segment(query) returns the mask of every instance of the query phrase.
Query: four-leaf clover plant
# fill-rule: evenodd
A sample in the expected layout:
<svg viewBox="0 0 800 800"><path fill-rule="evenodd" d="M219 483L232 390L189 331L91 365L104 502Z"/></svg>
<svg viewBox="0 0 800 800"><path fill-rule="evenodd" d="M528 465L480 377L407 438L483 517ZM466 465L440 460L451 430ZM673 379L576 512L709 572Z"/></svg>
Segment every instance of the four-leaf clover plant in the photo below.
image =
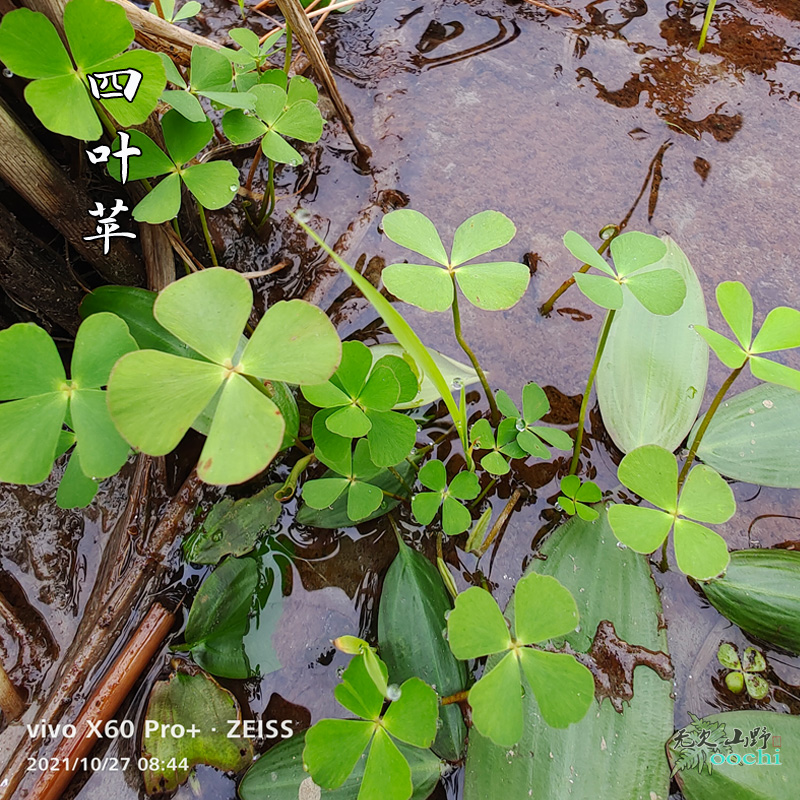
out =
<svg viewBox="0 0 800 800"><path fill-rule="evenodd" d="M186 186L199 204L205 209L219 209L230 203L239 190L239 171L230 161L216 161L188 164L209 142L213 135L213 124L207 119L202 122L190 122L173 108L162 117L161 124L168 155L145 134L136 130L129 130L130 145L140 148L141 154L129 162L129 180L146 179L166 175L133 209L132 214L135 220L157 224L175 218L180 211L182 199L182 184ZM109 164L109 171L115 179L120 180L121 164L120 159L113 159ZM119 148L119 136L114 147Z"/></svg>
<svg viewBox="0 0 800 800"><path fill-rule="evenodd" d="M423 256L436 264L397 263L386 266L382 272L383 282L388 291L401 300L428 311L448 311L453 304L456 283L471 304L485 310L498 310L511 308L521 299L530 282L530 271L523 263L511 262L466 263L511 242L517 230L509 218L497 211L484 211L469 218L457 228L449 257L433 222L421 213L407 208L388 213L382 220L383 231L390 240Z"/></svg>
<svg viewBox="0 0 800 800"><path fill-rule="evenodd" d="M339 368L332 378L324 384L303 387L302 392L307 401L323 409L316 413L313 422L313 433L318 455L322 460L338 460L350 452L350 440L366 436L372 463L380 467L394 466L407 457L416 442L417 425L410 417L392 410L396 405L413 400L418 391L418 381L408 363L398 356L388 355L381 358L374 364L370 350L362 342L345 342L342 346L342 360Z"/></svg>
<svg viewBox="0 0 800 800"><path fill-rule="evenodd" d="M273 161L296 166L303 162L301 154L285 140L289 138L309 143L317 142L322 134L324 122L317 106L318 92L313 83L302 76L295 76L285 85L286 75L280 70L270 70L262 76L277 83L260 83L252 87L247 93L255 97L255 115L249 115L235 109L226 113L222 121L224 133L234 144L246 144L260 138L262 153Z"/></svg>
<svg viewBox="0 0 800 800"><path fill-rule="evenodd" d="M560 482L561 494L558 498L558 503L565 513L571 516L577 514L582 520L593 521L598 518L599 512L588 504L598 503L602 498L602 492L596 484L590 481L583 483L577 475L566 475Z"/></svg>
<svg viewBox="0 0 800 800"><path fill-rule="evenodd" d="M470 690L468 696L473 722L478 731L500 746L513 747L523 734L523 691L532 690L543 719L552 727L563 728L582 719L592 704L594 693L594 680L590 671L570 654L541 650L530 646L571 633L578 625L578 608L571 593L553 577L531 573L518 581L513 597L514 615L513 635L496 601L486 589L473 587L458 595L447 622L448 639L453 655L463 660L492 656L483 675Z"/></svg>
<svg viewBox="0 0 800 800"><path fill-rule="evenodd" d="M437 733L438 703L435 691L418 677L412 677L398 687L390 686L387 691L392 701L384 713L385 697L367 667L364 653L353 658L335 691L336 700L358 719L322 719L306 732L303 763L315 783L324 789L334 789L342 785L351 773L364 752L368 749L364 774L358 796L362 800L380 797L389 800L409 800L413 792L411 769L397 742L420 748L429 748ZM388 673L384 662L374 658L381 671L382 683L386 684Z"/></svg>
<svg viewBox="0 0 800 800"><path fill-rule="evenodd" d="M157 322L197 353L196 359L153 350L140 350L120 358L111 375L108 390L109 411L120 433L134 447L150 455L163 455L173 450L204 412L212 417L197 469L202 480L214 484L235 484L249 479L263 470L283 445L285 421L277 405L271 400L265 381L277 381L302 385L322 382L335 371L341 356L341 341L327 316L316 307L301 300L281 301L271 305L242 349L240 339L251 312L254 297L249 282L236 271L216 267L188 275L161 290L152 309Z"/></svg>
<svg viewBox="0 0 800 800"><path fill-rule="evenodd" d="M800 347L800 311L787 307L775 307L767 315L758 333L753 339L753 299L746 287L738 281L727 281L718 285L716 292L717 303L723 316L739 344L704 326L695 325L694 329L703 337L722 362L731 369L740 369L748 362L752 375L761 380L785 386L800 391L800 371L763 357L765 353L777 352Z"/></svg>
<svg viewBox="0 0 800 800"><path fill-rule="evenodd" d="M107 384L112 367L119 358L138 348L124 321L111 313L98 313L83 322L77 333L71 363L71 376L68 380L60 356L50 335L40 327L27 323L16 324L0 332L0 402L0 430L0 481L23 484L39 484L50 475L55 458L76 443L57 496L58 505L66 508L86 505L93 499L97 480L114 475L126 461L130 448L114 427L106 403L106 393L102 388ZM63 430L65 423L73 432Z"/></svg>
<svg viewBox="0 0 800 800"><path fill-rule="evenodd" d="M516 442L526 454L543 459L549 459L551 455L544 442L559 450L571 450L574 442L567 433L557 428L535 425L538 421L550 411L550 403L545 393L541 387L532 382L524 386L522 394L522 415L506 392L502 390L498 391L496 396L498 409L507 418L513 420L516 431Z"/></svg>
<svg viewBox="0 0 800 800"><path fill-rule="evenodd" d="M673 314L682 306L686 293L686 286L682 277L674 268L644 269L657 263L667 254L666 244L657 237L639 232L630 232L619 235L612 240L610 247L614 263L613 269L588 241L574 231L568 231L564 237L564 244L573 255L582 262L601 271L604 275L576 272L573 276L581 292L594 303L609 310L617 310L622 308L624 297L622 288L624 284L650 313L666 316Z"/></svg>
<svg viewBox="0 0 800 800"><path fill-rule="evenodd" d="M64 8L63 23L69 51L65 47L54 25L44 14L23 8L6 13L0 24L0 59L12 73L34 80L25 87L25 98L40 121L51 131L83 140L91 141L100 138L104 130L93 104L93 96L122 127L144 123L156 106L165 85L165 74L161 59L154 53L141 49L126 51L134 39L134 30L121 6L106 0L70 0Z"/></svg>
<svg viewBox="0 0 800 800"><path fill-rule="evenodd" d="M507 458L525 458L528 454L517 442L518 431L515 419L502 419L498 427L496 435L488 419L481 418L470 428L470 442L473 449L490 451L480 459L481 466L489 473L497 476L506 474L511 470Z"/></svg>
<svg viewBox="0 0 800 800"><path fill-rule="evenodd" d="M623 504L612 504L607 515L616 538L636 552L648 554L660 547L674 527L674 547L677 564L681 571L697 580L708 580L724 572L730 559L725 539L702 523L720 524L726 522L735 514L736 504L731 488L716 471L705 465L695 466L689 473L679 495L677 462L673 454L658 445L646 445L630 452L622 460L618 469L618 478L623 485L657 508Z"/></svg>
<svg viewBox="0 0 800 800"><path fill-rule="evenodd" d="M448 485L445 465L437 458L424 463L417 476L421 484L432 491L416 493L412 500L412 511L417 522L428 526L442 507L442 530L448 535L456 535L465 531L470 527L472 520L470 512L460 501L476 499L480 492L480 483L474 472L460 471Z"/></svg>
<svg viewBox="0 0 800 800"><path fill-rule="evenodd" d="M720 664L729 670L724 679L727 687L733 694L741 694L745 687L749 696L757 700L763 700L769 693L769 684L759 673L766 671L767 665L762 652L754 647L746 647L740 661L736 647L730 643L724 642L719 647L717 657Z"/></svg>

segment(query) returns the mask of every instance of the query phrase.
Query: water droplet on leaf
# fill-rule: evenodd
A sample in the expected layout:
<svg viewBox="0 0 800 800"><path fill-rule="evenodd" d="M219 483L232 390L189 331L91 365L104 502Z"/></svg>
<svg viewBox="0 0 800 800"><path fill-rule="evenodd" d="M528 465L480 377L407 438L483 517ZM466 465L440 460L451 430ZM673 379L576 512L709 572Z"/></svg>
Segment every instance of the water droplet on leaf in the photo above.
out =
<svg viewBox="0 0 800 800"><path fill-rule="evenodd" d="M395 684L390 684L387 688L386 696L389 700L393 702L399 700L402 694L401 690L399 686Z"/></svg>

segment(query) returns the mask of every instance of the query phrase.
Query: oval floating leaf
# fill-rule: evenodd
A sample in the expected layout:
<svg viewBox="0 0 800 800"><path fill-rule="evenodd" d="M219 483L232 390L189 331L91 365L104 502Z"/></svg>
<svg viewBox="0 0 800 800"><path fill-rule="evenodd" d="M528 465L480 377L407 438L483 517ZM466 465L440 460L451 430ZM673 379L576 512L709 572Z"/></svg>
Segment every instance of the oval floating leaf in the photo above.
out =
<svg viewBox="0 0 800 800"><path fill-rule="evenodd" d="M786 550L755 549L732 552L729 566L724 577L700 584L701 589L712 604L719 612L746 632L773 645L800 654L800 553Z"/></svg>
<svg viewBox="0 0 800 800"><path fill-rule="evenodd" d="M646 667L638 667L634 673L634 696L619 715L608 701L592 707L584 719L566 729L553 729L544 724L531 692L524 699L525 720L523 738L512 750L494 745L473 727L468 748L464 800L544 798L562 798L568 786L570 800L595 800L599 798L666 798L669 794L669 769L662 744L673 731L673 702L670 696L671 685ZM620 550L603 511L596 523L574 518L559 528L541 549L548 560L534 560L532 568L540 573L554 576L571 591L579 607L581 629L565 637L576 650L587 652L598 624L603 620L613 621L618 635L630 644L666 652L666 634L659 627L660 602L646 559L628 550Z"/></svg>
<svg viewBox="0 0 800 800"><path fill-rule="evenodd" d="M698 450L698 458L730 478L761 485L782 488L800 488L800 393L789 388L772 384L763 384L732 397L722 404L711 421ZM700 420L692 433L693 438L699 426Z"/></svg>
<svg viewBox="0 0 800 800"><path fill-rule="evenodd" d="M667 254L658 264L659 268L673 267L685 281L687 294L681 309L670 316L654 316L629 294L614 319L597 375L597 394L604 423L616 445L625 453L645 444L658 444L673 452L686 436L695 420L704 395L708 365L708 346L690 327L695 324L707 324L706 309L701 286L693 269L685 255L671 239L666 238Z"/></svg>
<svg viewBox="0 0 800 800"><path fill-rule="evenodd" d="M434 687L441 698L467 688L467 672L465 664L454 657L443 635L446 625L445 617L452 607L449 595L435 567L423 556L400 541L398 554L386 574L381 595L378 616L378 639L380 652L394 682L401 683L415 675ZM457 761L462 755L466 731L460 708L457 704L440 707L439 717L441 725L432 749L448 761Z"/></svg>

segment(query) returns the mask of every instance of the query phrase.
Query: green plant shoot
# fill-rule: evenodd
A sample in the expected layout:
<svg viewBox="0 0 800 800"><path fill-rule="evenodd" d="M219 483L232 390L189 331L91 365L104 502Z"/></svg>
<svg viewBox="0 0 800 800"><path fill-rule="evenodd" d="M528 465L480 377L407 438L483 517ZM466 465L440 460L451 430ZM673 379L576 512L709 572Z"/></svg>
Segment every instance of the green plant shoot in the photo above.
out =
<svg viewBox="0 0 800 800"><path fill-rule="evenodd" d="M589 505L602 501L602 493L598 486L590 481L583 483L577 475L567 475L560 481L561 494L558 498L558 503L565 513L571 516L577 515L587 521L593 521L597 519L600 513Z"/></svg>
<svg viewBox="0 0 800 800"><path fill-rule="evenodd" d="M428 526L442 507L442 530L448 535L456 535L465 531L470 527L472 520L470 512L460 501L475 499L480 492L480 484L474 472L463 471L458 473L448 486L445 466L439 459L432 459L424 464L417 475L421 484L431 491L416 493L412 500L412 511L417 522Z"/></svg>
<svg viewBox="0 0 800 800"><path fill-rule="evenodd" d="M550 412L550 403L542 388L532 382L523 387L522 398L522 414L504 390L497 391L497 405L503 416L513 421L516 431L516 442L526 454L542 459L550 459L551 454L545 443L559 450L572 450L573 440L567 433L559 429L535 424Z"/></svg>

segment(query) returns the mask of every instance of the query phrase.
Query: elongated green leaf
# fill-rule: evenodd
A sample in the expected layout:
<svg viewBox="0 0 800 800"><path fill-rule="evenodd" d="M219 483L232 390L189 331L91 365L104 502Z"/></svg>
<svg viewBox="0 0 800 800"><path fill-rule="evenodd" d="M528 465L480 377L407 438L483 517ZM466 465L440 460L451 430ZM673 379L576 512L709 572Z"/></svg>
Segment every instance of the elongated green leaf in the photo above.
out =
<svg viewBox="0 0 800 800"><path fill-rule="evenodd" d="M306 732L301 732L269 749L248 771L237 789L242 800L296 800L306 793L313 798L316 787L311 777L303 768L302 752L305 746ZM414 791L410 800L424 800L430 795L440 778L443 764L431 751L400 744L399 749L409 763ZM324 791L320 796L326 800L357 800L364 773L366 755L361 755L352 772L338 789Z"/></svg>
<svg viewBox="0 0 800 800"><path fill-rule="evenodd" d="M698 450L699 458L727 477L760 485L784 488L800 488L800 392L781 386L763 384L725 400L712 419ZM690 439L696 435L701 419L695 427Z"/></svg>
<svg viewBox="0 0 800 800"><path fill-rule="evenodd" d="M437 570L424 556L400 541L398 554L389 569L384 580L378 614L378 640L380 652L394 681L401 682L415 676L434 686L442 698L467 688L467 672L465 663L456 659L443 635L447 623L445 616L452 608L450 597ZM466 731L461 712L456 703L440 708L441 725L433 746L435 752L450 761L457 761L462 755Z"/></svg>
<svg viewBox="0 0 800 800"><path fill-rule="evenodd" d="M150 794L173 791L186 780L195 765L206 764L226 772L239 772L251 763L253 755L253 744L248 738L229 738L227 734L233 721L242 718L240 706L233 694L203 673L194 674L178 671L166 681L159 681L154 685L147 707L146 720L155 723L157 727L148 729L147 724L142 739L142 756L149 761L143 773L145 789ZM193 729L192 735L177 736L172 733L174 725L182 725L184 730ZM151 759L161 763L159 769L153 769ZM169 732L166 736L162 735L164 724Z"/></svg>
<svg viewBox="0 0 800 800"><path fill-rule="evenodd" d="M736 727L744 734L742 743L730 745L731 763L715 764L710 769L686 768L675 774L685 800L787 800L795 795L800 776L800 748L797 741L800 736L800 717L768 711L738 711L713 715L704 719L725 725L726 739L733 740ZM751 731L759 731L763 728L771 734L763 748L761 739L754 746L747 743ZM675 756L670 749L671 760Z"/></svg>
<svg viewBox="0 0 800 800"><path fill-rule="evenodd" d="M296 223L335 260L383 318L389 328L399 343L409 354L432 382L441 395L458 431L463 444L467 450L466 438L467 434L466 413L456 403L450 387L429 352L416 334L399 312L374 288L370 282L338 256L314 231L295 217Z"/></svg>
<svg viewBox="0 0 800 800"><path fill-rule="evenodd" d="M566 794L573 800L668 798L669 772L663 745L673 731L672 686L646 667L639 667L634 672L634 697L619 715L607 700L595 705L581 721L563 730L547 727L530 692L523 700L525 715L523 739L510 750L493 744L473 728L468 749L464 793L465 800L482 800L497 797L519 800L526 798L562 798ZM603 512L594 524L575 518L559 528L541 548L547 560L534 559L531 567L538 573L552 575L571 591L579 607L581 630L567 635L567 640L576 650L587 651L600 620L612 620L619 636L630 643L654 650L666 650L666 634L659 627L660 602L645 559L628 550L620 550Z"/></svg>
<svg viewBox="0 0 800 800"><path fill-rule="evenodd" d="M246 678L252 676L252 669L243 644L248 625L248 619L258 583L258 570L254 559L245 557L240 559L229 557L207 577L201 586L192 604L184 635L186 649L190 650L196 663L213 675L230 678Z"/></svg>
<svg viewBox="0 0 800 800"><path fill-rule="evenodd" d="M718 611L746 632L777 647L784 648L794 653L800 653L800 552L764 549L732 552L730 563L724 577L700 584L700 588Z"/></svg>
<svg viewBox="0 0 800 800"><path fill-rule="evenodd" d="M666 238L667 254L658 267L672 266L685 281L687 292L682 308L670 317L654 316L628 295L614 319L597 375L597 393L604 424L618 447L626 453L644 444L658 444L673 452L686 436L696 418L704 395L708 368L708 347L690 326L708 323L701 285L686 256L671 239Z"/></svg>
<svg viewBox="0 0 800 800"><path fill-rule="evenodd" d="M722 363L732 369L737 368L743 365L747 359L747 355L743 349L736 343L721 334L702 325L696 325L695 330L708 344Z"/></svg>

